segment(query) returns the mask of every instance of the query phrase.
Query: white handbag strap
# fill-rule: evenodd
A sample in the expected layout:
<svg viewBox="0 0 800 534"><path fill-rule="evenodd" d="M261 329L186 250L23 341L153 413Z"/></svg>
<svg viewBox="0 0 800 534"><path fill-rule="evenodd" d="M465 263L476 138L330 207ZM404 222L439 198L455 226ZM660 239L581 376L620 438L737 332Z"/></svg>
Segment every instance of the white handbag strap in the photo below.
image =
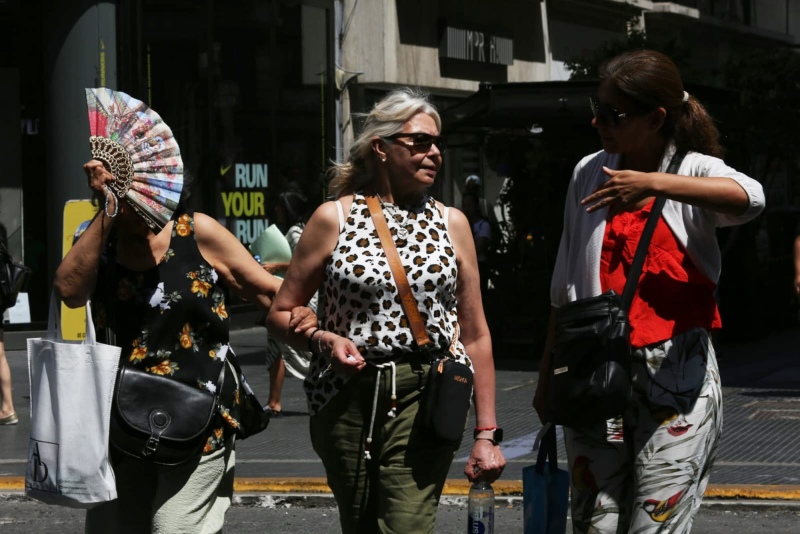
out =
<svg viewBox="0 0 800 534"><path fill-rule="evenodd" d="M86 317L86 326L85 328L86 336L84 340L84 344L91 345L96 345L96 333L91 310L91 301L87 300L85 305Z"/></svg>
<svg viewBox="0 0 800 534"><path fill-rule="evenodd" d="M60 307L61 303L54 289L51 294L49 315L48 322L47 338L59 342L64 342L61 324ZM96 333L91 310L91 303L88 299L85 305L86 316L85 335L84 344L91 345L96 345Z"/></svg>

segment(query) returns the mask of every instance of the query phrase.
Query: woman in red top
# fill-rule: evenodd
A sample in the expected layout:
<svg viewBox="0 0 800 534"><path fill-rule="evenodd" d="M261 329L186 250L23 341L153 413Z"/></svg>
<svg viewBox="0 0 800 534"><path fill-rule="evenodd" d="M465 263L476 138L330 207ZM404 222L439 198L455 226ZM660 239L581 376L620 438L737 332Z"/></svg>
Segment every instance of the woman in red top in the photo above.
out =
<svg viewBox="0 0 800 534"><path fill-rule="evenodd" d="M554 312L539 376L547 376L553 343L555 309L571 301L596 296L610 289L621 293L655 195L667 198L651 242L630 310L634 398L626 412L615 418L578 428L564 428L571 478L572 519L575 532L688 532L705 490L721 431L722 417L720 381L709 332L722 326L714 297L721 261L715 233L717 227L744 223L758 215L764 206L763 190L756 181L727 166L719 158L722 152L713 120L697 100L685 92L678 70L668 57L653 51L634 51L618 56L601 67L598 94L590 103L604 150L584 158L576 167L567 195L563 231L550 290ZM546 380L538 384L534 406L545 421ZM675 151L686 153L676 175L664 173Z"/></svg>

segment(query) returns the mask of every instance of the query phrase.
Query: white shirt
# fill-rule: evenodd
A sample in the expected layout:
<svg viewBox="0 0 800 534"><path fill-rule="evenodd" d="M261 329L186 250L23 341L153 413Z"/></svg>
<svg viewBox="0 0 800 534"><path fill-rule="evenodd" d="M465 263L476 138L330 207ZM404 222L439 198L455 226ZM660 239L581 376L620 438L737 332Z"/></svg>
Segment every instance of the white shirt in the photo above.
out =
<svg viewBox="0 0 800 534"><path fill-rule="evenodd" d="M607 210L602 209L588 214L579 202L591 194L597 186L608 180L601 166L618 170L622 155L600 151L582 159L576 166L568 189L564 214L564 226L551 283L551 302L554 307L559 307L568 302L601 294L600 271L600 259L607 215ZM663 209L662 216L697 268L714 283L718 282L721 265L721 255L717 241L715 228L740 224L754 219L765 207L765 197L760 183L728 166L721 159L690 151L679 166L678 175L701 177L725 177L735 180L745 191L749 197L748 209L741 215L724 214L672 200L667 200ZM674 144L669 144L659 167L660 173L665 171L675 150Z"/></svg>

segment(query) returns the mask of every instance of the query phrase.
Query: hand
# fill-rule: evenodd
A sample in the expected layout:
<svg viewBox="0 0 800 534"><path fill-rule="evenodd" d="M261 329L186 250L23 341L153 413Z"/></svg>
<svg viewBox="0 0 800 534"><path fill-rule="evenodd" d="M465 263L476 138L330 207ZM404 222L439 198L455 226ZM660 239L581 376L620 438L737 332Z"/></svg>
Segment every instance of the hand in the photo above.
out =
<svg viewBox="0 0 800 534"><path fill-rule="evenodd" d="M318 318L312 309L305 306L299 306L292 309L290 316L290 321L288 326L289 330L294 329L295 333L301 334L312 328L316 327L318 323Z"/></svg>
<svg viewBox="0 0 800 534"><path fill-rule="evenodd" d="M347 374L353 374L360 371L366 366L366 362L353 342L349 339L326 331L323 335L323 354L326 354L325 346L329 347L330 366L334 371L343 372Z"/></svg>
<svg viewBox="0 0 800 534"><path fill-rule="evenodd" d="M98 160L93 159L83 165L83 167L88 179L88 184L91 189L105 196L105 185L114 181L115 177L106 169L103 163Z"/></svg>
<svg viewBox="0 0 800 534"><path fill-rule="evenodd" d="M117 197L108 191L106 184L112 183L116 178L105 168L103 163L98 160L93 159L83 165L84 172L87 174L89 188L96 192L98 199L108 199L108 211L113 214L116 210Z"/></svg>
<svg viewBox="0 0 800 534"><path fill-rule="evenodd" d="M480 479L486 481L491 484L500 477L506 464L506 461L499 445L493 444L490 440L484 439L476 439L469 458L466 465L464 472L470 482L474 482Z"/></svg>
<svg viewBox="0 0 800 534"><path fill-rule="evenodd" d="M585 210L589 213L607 207L614 214L631 209L636 203L652 195L652 189L650 185L652 178L652 174L628 170L613 170L603 166L603 170L609 179L594 190L592 194L582 200L581 205L588 206Z"/></svg>
<svg viewBox="0 0 800 534"><path fill-rule="evenodd" d="M278 273L283 270L287 269L289 264L287 263L263 262L265 263L261 263L262 268L267 272L273 275Z"/></svg>

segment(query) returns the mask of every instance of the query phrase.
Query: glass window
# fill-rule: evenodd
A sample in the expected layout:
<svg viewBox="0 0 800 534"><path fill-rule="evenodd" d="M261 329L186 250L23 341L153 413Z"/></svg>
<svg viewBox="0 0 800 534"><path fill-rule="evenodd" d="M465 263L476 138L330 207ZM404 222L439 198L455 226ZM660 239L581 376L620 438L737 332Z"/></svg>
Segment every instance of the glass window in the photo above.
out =
<svg viewBox="0 0 800 534"><path fill-rule="evenodd" d="M222 0L171 2L167 5L157 0L133 0L120 7L120 88L149 103L170 125L179 142L187 169L193 177L191 206L217 218L247 246L274 220L274 201L285 188L301 189L315 205L322 199L322 173L333 155L334 109L332 86L327 77L332 57L332 2L289 0Z"/></svg>

